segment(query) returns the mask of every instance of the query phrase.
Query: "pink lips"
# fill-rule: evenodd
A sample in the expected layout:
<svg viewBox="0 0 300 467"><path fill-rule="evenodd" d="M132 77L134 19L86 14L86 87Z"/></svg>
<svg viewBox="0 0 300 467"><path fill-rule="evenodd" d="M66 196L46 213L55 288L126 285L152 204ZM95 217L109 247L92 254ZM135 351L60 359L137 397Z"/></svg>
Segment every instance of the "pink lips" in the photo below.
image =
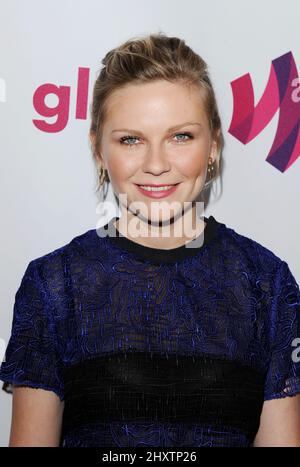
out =
<svg viewBox="0 0 300 467"><path fill-rule="evenodd" d="M141 186L137 185L136 185L141 193L148 197L153 198L157 198L155 199L162 198L168 196L174 192L179 184L173 185L170 189L162 191L149 191L142 188ZM156 187L162 186L166 186L164 185L147 185L150 186L158 186Z"/></svg>

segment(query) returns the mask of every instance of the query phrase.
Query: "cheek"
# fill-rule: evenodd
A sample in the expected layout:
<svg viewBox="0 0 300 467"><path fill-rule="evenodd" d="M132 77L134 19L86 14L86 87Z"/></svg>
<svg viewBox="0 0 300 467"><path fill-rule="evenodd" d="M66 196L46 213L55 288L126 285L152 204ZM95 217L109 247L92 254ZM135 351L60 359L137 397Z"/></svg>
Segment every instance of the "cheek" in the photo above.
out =
<svg viewBox="0 0 300 467"><path fill-rule="evenodd" d="M206 158L202 151L196 151L195 152L188 154L184 157L180 158L180 160L177 165L181 173L187 177L197 177L203 173L204 173L206 166Z"/></svg>
<svg viewBox="0 0 300 467"><path fill-rule="evenodd" d="M128 158L124 157L124 155L120 156L116 151L115 153L111 153L107 159L107 167L109 171L110 175L112 181L116 183L122 183L122 181L127 179L131 175L133 170L132 163Z"/></svg>

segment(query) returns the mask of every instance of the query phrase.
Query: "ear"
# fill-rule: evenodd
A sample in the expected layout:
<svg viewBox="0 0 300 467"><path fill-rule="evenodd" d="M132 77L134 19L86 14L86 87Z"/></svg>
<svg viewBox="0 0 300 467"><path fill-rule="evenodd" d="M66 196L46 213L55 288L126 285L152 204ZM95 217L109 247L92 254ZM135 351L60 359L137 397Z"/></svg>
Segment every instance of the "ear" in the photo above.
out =
<svg viewBox="0 0 300 467"><path fill-rule="evenodd" d="M213 163L217 161L220 157L221 132L221 128L217 129L219 130L213 132L212 137L211 149L209 157L213 160Z"/></svg>
<svg viewBox="0 0 300 467"><path fill-rule="evenodd" d="M92 146L93 148L96 142L96 137L95 133L91 132L89 134L90 143Z"/></svg>
<svg viewBox="0 0 300 467"><path fill-rule="evenodd" d="M95 157L98 163L99 161L100 165L104 166L104 161L102 156L101 153L97 153L99 152L95 153ZM89 135L90 142L92 146L93 148L96 142L96 135L92 132L90 132Z"/></svg>
<svg viewBox="0 0 300 467"><path fill-rule="evenodd" d="M217 160L218 156L218 144L216 140L213 140L211 146L211 150L209 156L212 159L213 163Z"/></svg>

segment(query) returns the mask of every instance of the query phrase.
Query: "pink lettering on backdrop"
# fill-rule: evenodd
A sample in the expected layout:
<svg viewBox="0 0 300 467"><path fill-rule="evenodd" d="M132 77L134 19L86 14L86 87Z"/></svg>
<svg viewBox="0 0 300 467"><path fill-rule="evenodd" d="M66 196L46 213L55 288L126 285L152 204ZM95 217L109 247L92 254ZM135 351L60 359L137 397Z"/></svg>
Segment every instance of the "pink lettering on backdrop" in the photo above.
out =
<svg viewBox="0 0 300 467"><path fill-rule="evenodd" d="M88 94L89 78L89 68L79 68L78 72L77 89L76 113L76 119L86 119L87 117Z"/></svg>
<svg viewBox="0 0 300 467"><path fill-rule="evenodd" d="M47 121L39 119L33 119L34 125L40 130L51 133L62 131L66 126L68 122L69 113L70 91L70 86L57 86L49 82L38 87L35 92L33 98L33 104L36 111L43 117L52 117L57 116L57 120L53 123L48 123ZM56 107L48 107L45 102L45 97L50 94L55 94L58 98L58 103Z"/></svg>
<svg viewBox="0 0 300 467"><path fill-rule="evenodd" d="M62 131L67 125L69 117L71 86L58 86L51 83L47 83L38 87L35 92L33 98L33 106L37 113L46 118L58 116L54 123L50 123L43 119L33 119L34 125L40 130L45 132L54 133ZM78 70L76 108L75 119L87 119L88 88L89 82L89 69L81 67ZM57 96L58 100L58 104L54 107L50 107L46 105L45 100L49 94L53 94Z"/></svg>

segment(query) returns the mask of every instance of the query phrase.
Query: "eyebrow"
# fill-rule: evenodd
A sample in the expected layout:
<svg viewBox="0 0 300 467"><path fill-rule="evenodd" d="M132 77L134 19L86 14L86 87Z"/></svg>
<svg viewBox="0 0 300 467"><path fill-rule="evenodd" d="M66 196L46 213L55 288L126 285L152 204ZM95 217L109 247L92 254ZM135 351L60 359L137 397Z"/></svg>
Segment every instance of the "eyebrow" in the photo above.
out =
<svg viewBox="0 0 300 467"><path fill-rule="evenodd" d="M167 132L170 132L188 125L200 125L202 128L202 124L199 122L186 122L174 126L167 129ZM111 133L124 131L136 134L142 134L142 132L138 130L131 129L125 128L121 128L123 129L116 129L111 132Z"/></svg>

